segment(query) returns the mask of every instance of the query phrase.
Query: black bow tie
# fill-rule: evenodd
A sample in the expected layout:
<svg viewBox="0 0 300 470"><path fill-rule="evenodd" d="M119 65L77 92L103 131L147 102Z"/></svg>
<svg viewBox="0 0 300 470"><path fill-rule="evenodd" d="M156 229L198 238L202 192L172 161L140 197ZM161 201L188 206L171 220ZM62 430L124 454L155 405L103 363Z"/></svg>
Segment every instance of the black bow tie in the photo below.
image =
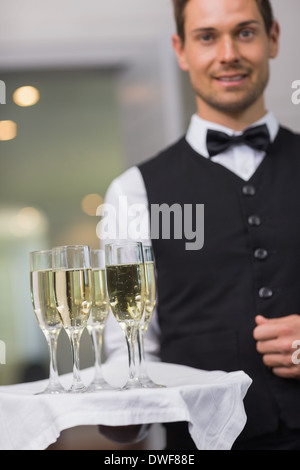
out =
<svg viewBox="0 0 300 470"><path fill-rule="evenodd" d="M207 148L210 158L225 151L230 147L234 145L240 145L242 144L247 145L256 150L266 151L270 143L270 137L268 129L266 125L262 125L250 128L244 131L244 133L238 136L230 136L227 134L219 131L209 130L207 132Z"/></svg>

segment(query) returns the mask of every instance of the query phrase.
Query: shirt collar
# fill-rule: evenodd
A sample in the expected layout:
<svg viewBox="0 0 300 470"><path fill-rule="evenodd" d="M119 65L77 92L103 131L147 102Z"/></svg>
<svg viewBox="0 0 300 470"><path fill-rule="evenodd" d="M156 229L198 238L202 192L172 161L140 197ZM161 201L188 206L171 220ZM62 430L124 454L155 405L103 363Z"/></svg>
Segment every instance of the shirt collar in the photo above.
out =
<svg viewBox="0 0 300 470"><path fill-rule="evenodd" d="M186 136L186 140L191 147L198 153L203 156L207 157L209 156L207 151L206 142L207 130L210 129L219 131L224 132L230 135L237 135L243 132L237 132L227 127L205 120L201 118L196 114L194 114L191 119L191 120ZM250 126L249 127L265 124L267 125L270 135L271 142L273 142L275 139L279 130L279 124L272 112L268 112L265 116Z"/></svg>

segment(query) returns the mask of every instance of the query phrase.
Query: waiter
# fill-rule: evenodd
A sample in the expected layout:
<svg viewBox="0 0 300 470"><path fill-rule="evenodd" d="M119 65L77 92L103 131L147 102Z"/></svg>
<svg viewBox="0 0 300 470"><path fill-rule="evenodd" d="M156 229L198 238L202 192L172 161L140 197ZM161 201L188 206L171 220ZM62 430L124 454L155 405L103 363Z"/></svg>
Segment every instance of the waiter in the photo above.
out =
<svg viewBox="0 0 300 470"><path fill-rule="evenodd" d="M281 126L273 115L265 108L264 92L269 79L269 60L277 57L280 25L274 20L270 0L173 0L177 30L172 42L181 69L188 72L196 96L197 112L192 118L186 135L159 155L129 170L114 181L107 192L106 202L117 205L120 196L126 196L129 204L137 202L145 205L144 221L148 218L152 205L204 205L204 246L198 250L187 250L185 237L165 239L161 237L152 240L157 270L158 298L157 312L149 333L148 352L162 360L208 370L220 369L226 371L243 370L254 380L244 401L248 422L233 448L243 450L300 450L300 369L293 359L293 342L300 337L300 137ZM167 449L194 449L185 423L167 424ZM119 344L113 341L114 330L110 325L106 333L112 337L106 342L112 354L118 350Z"/></svg>

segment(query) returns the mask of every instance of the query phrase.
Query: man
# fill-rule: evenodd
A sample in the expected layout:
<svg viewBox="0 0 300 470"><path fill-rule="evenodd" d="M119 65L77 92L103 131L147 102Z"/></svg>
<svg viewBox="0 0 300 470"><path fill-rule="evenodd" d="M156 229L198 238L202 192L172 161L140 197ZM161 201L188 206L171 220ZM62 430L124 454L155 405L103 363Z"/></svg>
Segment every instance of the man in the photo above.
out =
<svg viewBox="0 0 300 470"><path fill-rule="evenodd" d="M170 207L174 204L205 204L205 240L203 249L187 251L185 239L152 239L156 262L158 290L158 310L149 335L150 353L159 355L161 360L209 370L220 369L227 371L244 370L254 380L244 401L248 420L246 426L234 445L234 449L300 449L300 407L298 400L300 389L300 367L292 361L294 341L300 338L300 283L298 279L300 266L300 224L298 215L300 207L300 188L297 180L300 173L300 137L281 127L273 115L265 109L264 94L269 78L269 60L278 56L279 26L273 17L269 0L173 0L178 33L173 36L173 45L180 67L188 73L196 96L197 114L193 116L186 136L156 157L130 170L113 182L107 193L107 202L117 204L119 196L126 195L130 204L136 202L147 204L149 209L154 205L166 203ZM193 449L185 424L167 425L167 448L172 449Z"/></svg>

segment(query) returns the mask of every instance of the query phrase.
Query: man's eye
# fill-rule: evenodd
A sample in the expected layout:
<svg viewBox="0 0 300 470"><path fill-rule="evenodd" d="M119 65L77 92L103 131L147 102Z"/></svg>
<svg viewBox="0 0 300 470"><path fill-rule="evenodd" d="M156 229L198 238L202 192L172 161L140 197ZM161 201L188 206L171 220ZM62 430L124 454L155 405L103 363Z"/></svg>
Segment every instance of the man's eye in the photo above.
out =
<svg viewBox="0 0 300 470"><path fill-rule="evenodd" d="M240 32L240 36L245 39L248 39L253 37L253 31L251 30L243 30Z"/></svg>
<svg viewBox="0 0 300 470"><path fill-rule="evenodd" d="M209 42L213 39L211 34L205 34L201 36L201 41L205 43L208 42Z"/></svg>

